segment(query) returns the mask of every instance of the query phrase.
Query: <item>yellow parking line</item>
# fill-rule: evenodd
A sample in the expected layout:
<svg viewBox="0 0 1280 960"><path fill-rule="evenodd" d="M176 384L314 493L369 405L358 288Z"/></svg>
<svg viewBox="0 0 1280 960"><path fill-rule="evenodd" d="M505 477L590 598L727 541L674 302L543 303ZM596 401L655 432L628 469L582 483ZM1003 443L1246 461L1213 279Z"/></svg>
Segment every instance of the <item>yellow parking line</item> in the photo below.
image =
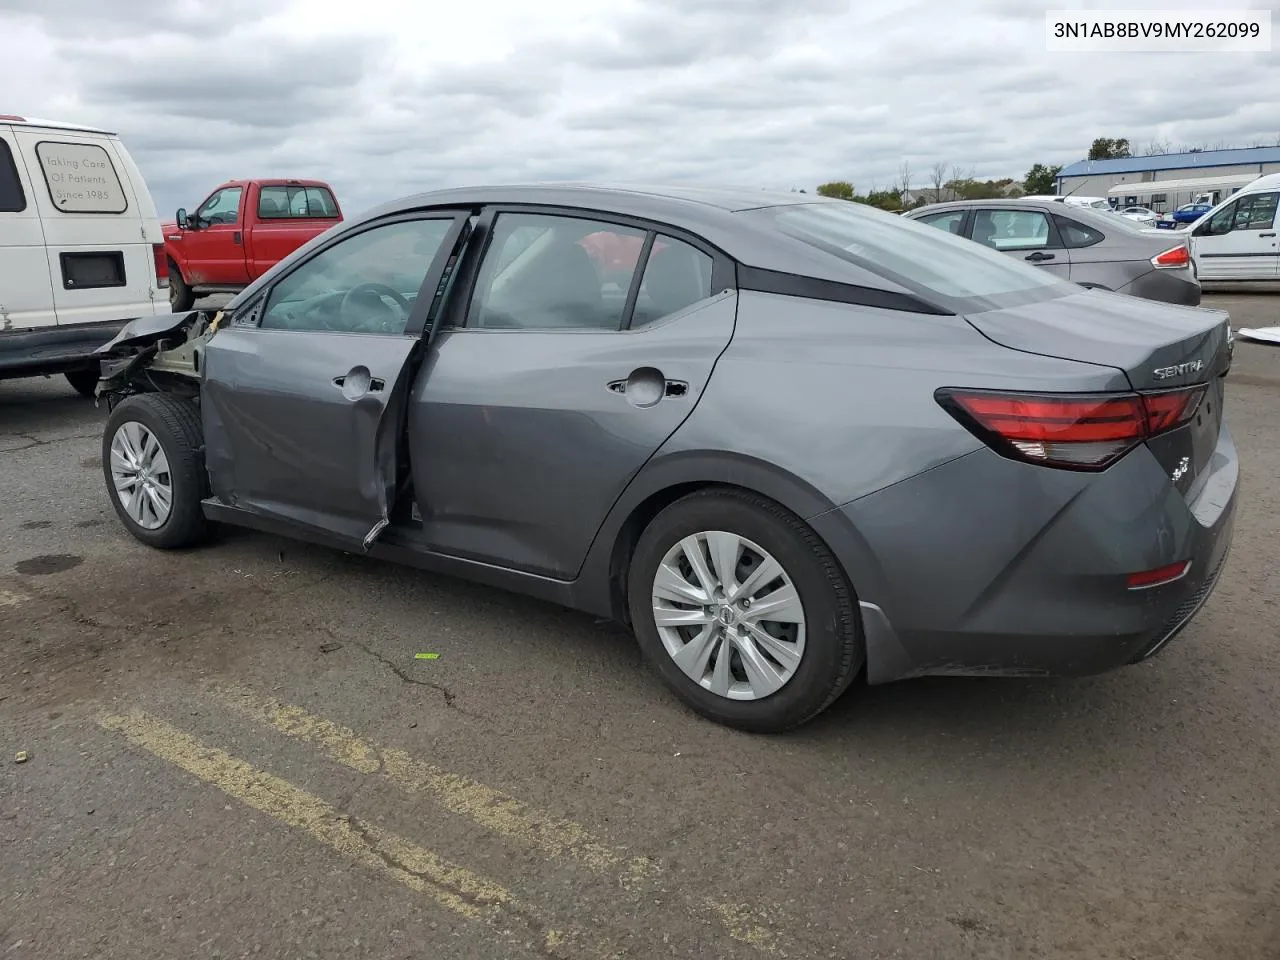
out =
<svg viewBox="0 0 1280 960"><path fill-rule="evenodd" d="M444 771L401 750L376 746L349 729L297 707L239 689L218 691L222 700L236 711L292 737L315 744L336 761L366 774L381 774L409 793L429 793L445 808L469 818L503 836L541 850L554 857L568 856L599 872L620 869L627 878L640 878L656 870L652 862L643 858L628 859L624 850L601 843L580 825L530 808L524 802L469 778Z"/></svg>
<svg viewBox="0 0 1280 960"><path fill-rule="evenodd" d="M407 792L429 794L445 808L469 818L503 836L558 857L567 856L600 873L618 872L623 888L634 889L664 872L661 862L641 857L628 857L624 850L596 839L581 825L535 810L519 800L472 779L444 771L401 750L377 745L352 730L296 706L237 687L216 689L218 698L238 713L296 739L314 744L333 760L361 772L383 776ZM733 938L768 953L780 952L773 923L761 909L707 899L701 902Z"/></svg>
<svg viewBox="0 0 1280 960"><path fill-rule="evenodd" d="M489 925L512 944L555 958L601 958L615 955L613 951L586 944L576 932L554 929L533 910L518 903L505 888L443 859L417 844L341 813L329 803L196 738L158 718L136 709L125 714L103 716L98 721L101 727L121 734L130 742L284 824L300 830L349 859L427 896L463 917ZM529 931L529 937L520 937L513 929Z"/></svg>

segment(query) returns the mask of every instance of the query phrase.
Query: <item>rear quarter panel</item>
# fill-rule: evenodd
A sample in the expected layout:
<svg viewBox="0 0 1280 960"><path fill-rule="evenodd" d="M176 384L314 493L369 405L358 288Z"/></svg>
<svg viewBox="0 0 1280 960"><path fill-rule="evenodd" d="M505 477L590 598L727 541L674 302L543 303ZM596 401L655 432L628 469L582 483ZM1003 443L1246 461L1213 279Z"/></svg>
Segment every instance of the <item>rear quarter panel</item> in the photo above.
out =
<svg viewBox="0 0 1280 960"><path fill-rule="evenodd" d="M1119 371L1108 367L1017 353L990 341L957 316L931 316L743 291L734 336L694 413L655 456L653 466L666 458L705 452L753 460L790 475L817 492L828 509L862 497L981 448L982 444L945 412L933 397L939 386L1003 388L1015 390L1101 390L1115 388Z"/></svg>

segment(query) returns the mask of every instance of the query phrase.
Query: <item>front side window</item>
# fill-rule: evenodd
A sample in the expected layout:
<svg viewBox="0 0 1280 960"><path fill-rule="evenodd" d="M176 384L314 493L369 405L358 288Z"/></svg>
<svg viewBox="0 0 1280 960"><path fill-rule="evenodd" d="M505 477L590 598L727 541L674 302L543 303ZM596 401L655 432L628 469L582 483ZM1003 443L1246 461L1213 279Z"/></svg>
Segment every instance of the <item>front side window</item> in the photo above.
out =
<svg viewBox="0 0 1280 960"><path fill-rule="evenodd" d="M779 231L879 276L943 308L962 313L1027 303L1077 293L1078 288L1039 268L1004 255L982 245L914 221L850 203L827 202L778 206L739 215L770 218Z"/></svg>
<svg viewBox="0 0 1280 960"><path fill-rule="evenodd" d="M655 239L646 265L630 325L633 329L679 312L696 303L713 295L712 280L713 260L709 255L685 242L674 238L658 235Z"/></svg>
<svg viewBox="0 0 1280 960"><path fill-rule="evenodd" d="M11 150L7 141L0 139L0 212L20 212L26 208L26 199Z"/></svg>
<svg viewBox="0 0 1280 960"><path fill-rule="evenodd" d="M635 266L646 235L643 230L575 217L537 214L503 213L494 218L492 234L480 268L465 324L470 328L527 329L620 329Z"/></svg>
<svg viewBox="0 0 1280 960"><path fill-rule="evenodd" d="M209 198L197 211L198 221L208 225L233 225L238 222L240 201L243 192L241 187L230 187L218 191Z"/></svg>
<svg viewBox="0 0 1280 960"><path fill-rule="evenodd" d="M1048 216L1038 211L1006 210L981 210L976 211L971 232L971 239L1001 251L1025 251L1045 249L1051 246Z"/></svg>
<svg viewBox="0 0 1280 960"><path fill-rule="evenodd" d="M938 213L917 218L921 222L956 235L961 233L965 212L961 210Z"/></svg>
<svg viewBox="0 0 1280 960"><path fill-rule="evenodd" d="M260 324L263 328L350 333L403 334L411 312L428 271L454 219L448 218L403 221L375 227L355 234L322 251L282 279L272 291Z"/></svg>

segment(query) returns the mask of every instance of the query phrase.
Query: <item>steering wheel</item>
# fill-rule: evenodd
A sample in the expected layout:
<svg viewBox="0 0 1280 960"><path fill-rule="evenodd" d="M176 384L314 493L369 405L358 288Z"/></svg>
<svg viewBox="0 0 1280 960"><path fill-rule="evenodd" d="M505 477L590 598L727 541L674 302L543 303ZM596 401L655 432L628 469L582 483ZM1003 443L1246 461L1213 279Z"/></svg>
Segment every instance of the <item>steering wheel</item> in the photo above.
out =
<svg viewBox="0 0 1280 960"><path fill-rule="evenodd" d="M339 305L339 316L345 315L351 303L357 295L373 294L376 301L382 308L387 309L383 296L390 297L403 311L403 315L399 319L402 323L407 321L412 309L407 299L398 292L385 284L374 282L366 282L357 285L349 290L343 297Z"/></svg>

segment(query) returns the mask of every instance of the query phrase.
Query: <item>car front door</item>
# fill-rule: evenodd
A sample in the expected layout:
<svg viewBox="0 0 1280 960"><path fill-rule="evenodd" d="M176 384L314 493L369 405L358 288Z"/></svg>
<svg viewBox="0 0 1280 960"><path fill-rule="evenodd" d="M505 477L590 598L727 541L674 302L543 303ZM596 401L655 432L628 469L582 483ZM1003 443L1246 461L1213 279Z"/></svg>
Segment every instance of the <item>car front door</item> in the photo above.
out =
<svg viewBox="0 0 1280 960"><path fill-rule="evenodd" d="M1280 192L1271 191L1237 196L1211 216L1202 220L1193 230L1192 247L1199 278L1203 280L1271 280L1280 278L1280 244L1278 240L1278 211Z"/></svg>
<svg viewBox="0 0 1280 960"><path fill-rule="evenodd" d="M191 218L195 229L182 229L180 242L183 246L189 270L188 283L192 285L235 285L248 283L248 276L243 239L243 209L244 191L241 186L218 189L202 204Z"/></svg>
<svg viewBox="0 0 1280 960"><path fill-rule="evenodd" d="M642 466L691 413L732 335L737 310L731 263L694 238L585 213L576 215L507 210L490 212L481 222L458 281L460 296L449 295L449 323L441 328L414 386L408 414L410 455L423 544L436 552L561 579L574 578L610 508Z"/></svg>
<svg viewBox="0 0 1280 960"><path fill-rule="evenodd" d="M1049 271L1066 280L1070 279L1071 257L1050 217L1042 211L1031 209L1003 209L982 207L974 210L969 226L970 239Z"/></svg>
<svg viewBox="0 0 1280 960"><path fill-rule="evenodd" d="M451 253L469 225L465 210L404 215L360 225L317 250L236 311L207 344L202 394L207 466L214 499L224 504L366 550L387 524L404 465L400 453L405 395L411 382L429 310Z"/></svg>

